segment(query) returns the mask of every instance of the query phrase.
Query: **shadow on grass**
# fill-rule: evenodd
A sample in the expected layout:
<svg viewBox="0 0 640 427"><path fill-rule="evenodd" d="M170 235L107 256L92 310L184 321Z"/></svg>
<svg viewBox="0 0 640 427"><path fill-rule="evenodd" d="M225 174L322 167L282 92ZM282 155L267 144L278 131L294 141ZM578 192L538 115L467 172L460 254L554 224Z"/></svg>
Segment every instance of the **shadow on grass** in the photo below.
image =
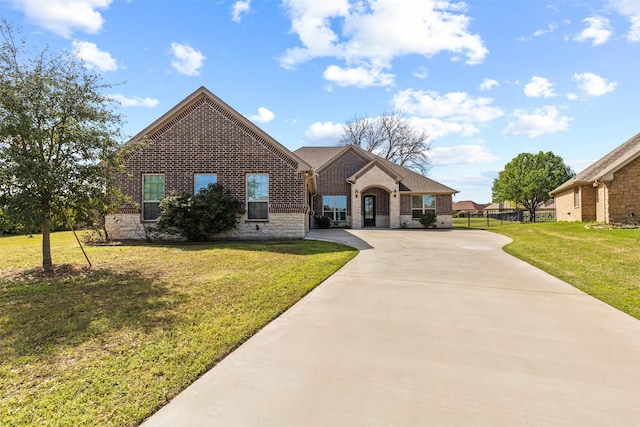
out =
<svg viewBox="0 0 640 427"><path fill-rule="evenodd" d="M150 243L145 241L133 240L120 241L120 245L129 246L139 246L165 248L177 250L185 252L218 249L228 249L279 253L297 255L313 255L325 253L332 253L353 251L355 249L342 243L314 240L252 240L238 241L220 240L207 242L155 241Z"/></svg>
<svg viewBox="0 0 640 427"><path fill-rule="evenodd" d="M172 322L173 316L168 314L170 304L177 303L175 295L168 297L169 291L154 274L142 275L136 271L117 272L110 269L92 269L67 267L67 272L63 267L52 276L33 270L20 273L8 281L6 277L0 281L0 311L6 315L0 318L0 357L31 355L42 355L102 338L106 341L111 334L127 327L145 330L163 327Z"/></svg>

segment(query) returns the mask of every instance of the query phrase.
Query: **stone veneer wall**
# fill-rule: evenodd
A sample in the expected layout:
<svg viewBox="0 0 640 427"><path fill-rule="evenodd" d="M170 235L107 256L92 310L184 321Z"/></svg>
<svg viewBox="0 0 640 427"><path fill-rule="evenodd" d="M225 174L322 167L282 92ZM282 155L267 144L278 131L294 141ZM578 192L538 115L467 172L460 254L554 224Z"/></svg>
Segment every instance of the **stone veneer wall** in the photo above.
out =
<svg viewBox="0 0 640 427"><path fill-rule="evenodd" d="M272 239L303 239L306 234L305 227L306 213L269 213L269 221L263 222L245 221L240 218L237 229L217 235L216 239L240 239L249 240ZM153 223L141 223L139 214L112 214L105 217L105 226L111 238L115 240L134 239L144 239L148 236L144 228L153 225Z"/></svg>

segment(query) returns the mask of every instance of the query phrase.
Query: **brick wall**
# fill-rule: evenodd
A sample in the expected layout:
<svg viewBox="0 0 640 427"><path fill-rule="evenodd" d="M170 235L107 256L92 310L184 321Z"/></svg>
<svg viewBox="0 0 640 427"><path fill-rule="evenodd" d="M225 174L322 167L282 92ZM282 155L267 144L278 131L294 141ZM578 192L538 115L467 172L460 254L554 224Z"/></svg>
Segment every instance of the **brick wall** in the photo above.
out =
<svg viewBox="0 0 640 427"><path fill-rule="evenodd" d="M576 207L574 201L574 189L572 188L561 193L555 195L556 217L556 221L581 221L582 210L580 206Z"/></svg>
<svg viewBox="0 0 640 427"><path fill-rule="evenodd" d="M591 222L596 221L596 206L597 188L595 188L591 185L585 185L581 187L581 202L582 222Z"/></svg>
<svg viewBox="0 0 640 427"><path fill-rule="evenodd" d="M442 215L447 216L447 215L452 216L452 195L436 195L436 215L438 216ZM412 195L405 194L400 196L401 215L405 215L412 216Z"/></svg>
<svg viewBox="0 0 640 427"><path fill-rule="evenodd" d="M607 182L608 192L609 222L614 223L623 223L627 222L632 218L637 222L640 217L640 157L627 165L615 173L615 178L612 182ZM634 217L629 217L632 212Z"/></svg>
<svg viewBox="0 0 640 427"><path fill-rule="evenodd" d="M216 173L218 183L229 189L240 201L246 202L246 173L269 173L269 187L270 223L276 214L303 214L300 220L303 228L308 210L304 193L305 183L303 177L299 176L296 162L283 155L250 128L239 124L233 117L227 114L205 97L196 101L182 113L149 136L150 142L130 156L125 162L126 174L122 174L119 179L122 190L138 205L142 205L142 175L148 173L160 173L165 175L165 196L174 193L193 193L194 173ZM120 218L127 223L132 221L128 216ZM247 219L245 214L241 220Z"/></svg>
<svg viewBox="0 0 640 427"><path fill-rule="evenodd" d="M366 165L369 161L359 156L352 151L348 151L325 168L320 171L317 180L317 194L314 200L314 204L313 208L317 214L322 214L322 195L347 195L347 215L351 215L351 202L350 185L347 181L348 176L349 177Z"/></svg>

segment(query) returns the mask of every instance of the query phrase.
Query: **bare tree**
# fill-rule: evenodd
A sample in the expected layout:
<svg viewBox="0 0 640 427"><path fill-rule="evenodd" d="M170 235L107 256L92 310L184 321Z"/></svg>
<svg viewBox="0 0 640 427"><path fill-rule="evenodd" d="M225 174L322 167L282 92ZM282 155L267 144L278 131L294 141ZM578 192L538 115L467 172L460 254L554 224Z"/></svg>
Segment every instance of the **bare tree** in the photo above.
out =
<svg viewBox="0 0 640 427"><path fill-rule="evenodd" d="M430 135L425 131L414 128L406 118L405 113L400 111L385 111L377 118L371 119L366 116L354 116L343 124L343 134L340 140L341 145L353 145L364 149L400 165L424 174L429 170L429 159L427 155L431 148Z"/></svg>

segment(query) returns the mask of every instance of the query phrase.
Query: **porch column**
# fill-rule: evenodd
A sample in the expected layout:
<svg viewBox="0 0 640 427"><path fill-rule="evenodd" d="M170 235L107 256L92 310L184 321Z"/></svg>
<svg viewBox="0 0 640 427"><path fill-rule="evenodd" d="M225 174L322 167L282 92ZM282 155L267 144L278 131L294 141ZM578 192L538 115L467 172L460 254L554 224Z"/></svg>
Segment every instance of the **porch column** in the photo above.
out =
<svg viewBox="0 0 640 427"><path fill-rule="evenodd" d="M400 228L400 198L399 185L396 185L396 188L390 193L389 198L389 227L392 229Z"/></svg>
<svg viewBox="0 0 640 427"><path fill-rule="evenodd" d="M351 209L352 229L359 229L363 228L362 223L362 213L361 208L362 204L361 197L362 197L360 193L356 192L357 188L354 182L351 186Z"/></svg>

